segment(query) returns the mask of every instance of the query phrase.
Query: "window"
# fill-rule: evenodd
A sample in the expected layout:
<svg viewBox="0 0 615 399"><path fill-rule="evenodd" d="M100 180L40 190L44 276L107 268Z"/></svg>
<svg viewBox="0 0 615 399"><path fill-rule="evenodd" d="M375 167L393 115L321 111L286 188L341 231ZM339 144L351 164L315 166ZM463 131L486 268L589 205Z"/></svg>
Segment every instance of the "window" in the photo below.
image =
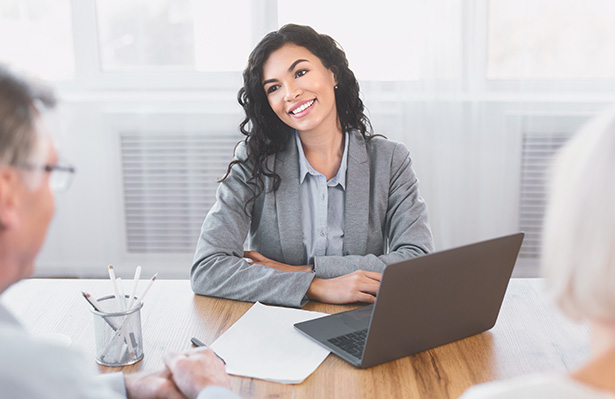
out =
<svg viewBox="0 0 615 399"><path fill-rule="evenodd" d="M69 0L3 0L0 4L0 62L9 63L17 68L25 70L47 80L69 80L73 78L75 73L75 62L72 35L72 20L70 4Z"/></svg>
<svg viewBox="0 0 615 399"><path fill-rule="evenodd" d="M297 7L296 2L278 1L278 18L280 26L289 23L309 25L319 32L330 35L342 45L350 62L350 67L361 80L417 80L419 75L418 57L419 47L416 23L412 20L420 4L413 2L395 2L389 8L378 2L312 0L309 7ZM368 26L363 26L362 21L369 21Z"/></svg>
<svg viewBox="0 0 615 399"><path fill-rule="evenodd" d="M519 1L497 0L490 0L488 4L488 42L487 79L582 79L615 78L615 47L612 42L615 37L615 2L608 0L587 0L582 2L574 0L523 0Z"/></svg>
<svg viewBox="0 0 615 399"><path fill-rule="evenodd" d="M104 71L165 69L203 71L239 71L243 69L252 45L252 26L251 22L252 4L251 0L235 0L222 2L178 0L140 0L136 1L110 0L98 0L97 5L97 16L101 66ZM222 16L233 15L232 21Z"/></svg>

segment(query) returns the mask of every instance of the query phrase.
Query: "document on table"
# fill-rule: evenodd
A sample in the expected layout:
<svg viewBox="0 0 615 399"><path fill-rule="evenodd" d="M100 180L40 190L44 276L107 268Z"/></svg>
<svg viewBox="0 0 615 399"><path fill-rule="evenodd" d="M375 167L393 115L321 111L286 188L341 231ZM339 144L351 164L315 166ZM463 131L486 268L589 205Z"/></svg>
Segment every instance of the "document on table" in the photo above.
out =
<svg viewBox="0 0 615 399"><path fill-rule="evenodd" d="M226 361L226 371L230 374L289 384L301 383L305 379L322 363L329 353L327 349L298 332L293 325L298 322L314 319L328 315L324 313L264 305L257 302L235 323L214 342L210 346L216 353Z"/></svg>

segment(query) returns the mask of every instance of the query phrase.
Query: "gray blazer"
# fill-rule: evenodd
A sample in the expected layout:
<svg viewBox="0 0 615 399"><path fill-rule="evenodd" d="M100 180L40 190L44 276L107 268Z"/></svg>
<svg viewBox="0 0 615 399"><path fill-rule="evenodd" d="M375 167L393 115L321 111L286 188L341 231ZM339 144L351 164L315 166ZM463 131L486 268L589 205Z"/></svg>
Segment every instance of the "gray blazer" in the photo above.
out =
<svg viewBox="0 0 615 399"><path fill-rule="evenodd" d="M367 141L357 132L350 132L345 199L345 224L343 256L319 256L314 259L314 273L280 271L260 265L250 265L242 258L246 237L249 237L248 248L259 252L269 258L291 265L305 265L307 261L303 241L301 213L301 202L299 198L299 157L294 135L283 152L270 155L267 165L281 177L281 183L277 191L272 191L273 180L265 177L265 191L245 208L245 204L253 195L253 188L246 183L251 173L244 163L234 165L228 177L218 188L216 202L204 220L191 271L192 291L199 294L253 302L257 301L279 305L301 307L307 302L306 293L314 277L333 278L358 270L382 272L386 265L428 253L433 251L432 235L428 224L427 207L419 193L417 179L412 168L408 149L402 144L379 137ZM247 150L243 142L236 150L236 158L245 159Z"/></svg>

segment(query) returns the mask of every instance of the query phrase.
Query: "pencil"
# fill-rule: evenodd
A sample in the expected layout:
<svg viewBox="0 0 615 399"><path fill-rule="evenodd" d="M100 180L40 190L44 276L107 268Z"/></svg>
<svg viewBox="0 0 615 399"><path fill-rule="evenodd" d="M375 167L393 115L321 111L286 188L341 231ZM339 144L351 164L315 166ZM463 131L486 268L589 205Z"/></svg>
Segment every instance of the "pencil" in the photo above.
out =
<svg viewBox="0 0 615 399"><path fill-rule="evenodd" d="M116 284L118 288L118 290L120 301L122 306L121 311L127 310L125 294L123 286L123 281L121 277L117 277L119 278L116 278Z"/></svg>
<svg viewBox="0 0 615 399"><path fill-rule="evenodd" d="M142 270L141 266L137 266L133 280L133 283L132 290L130 295L128 309L132 309L135 301L136 299L135 297L140 277L141 271Z"/></svg>
<svg viewBox="0 0 615 399"><path fill-rule="evenodd" d="M115 274L112 265L109 265L108 268L110 278L112 283L115 296L118 302L119 307L119 311L123 311L125 309L124 308L117 284Z"/></svg>
<svg viewBox="0 0 615 399"><path fill-rule="evenodd" d="M93 298L90 294L82 291L82 294L84 297L93 308L95 310L100 312L104 312L101 308L101 307L97 300Z"/></svg>
<svg viewBox="0 0 615 399"><path fill-rule="evenodd" d="M136 305L133 306L133 308L138 306L138 305L142 303L144 298L153 284L157 277L157 272L150 280L143 293L138 299L139 299L136 304Z"/></svg>
<svg viewBox="0 0 615 399"><path fill-rule="evenodd" d="M120 293L117 280L114 271L113 266L109 264L108 268L110 279L111 279L116 298L118 302L119 307L119 311L123 311L127 309L125 309L123 297ZM129 354L134 358L134 348L127 333L122 327L126 323L125 319L122 324L116 331L116 335L121 332L121 334L128 346ZM121 355L123 345L120 345L119 348L118 359ZM106 349L102 356L104 358L106 355L107 351ZM110 345L113 341L113 337L110 343Z"/></svg>
<svg viewBox="0 0 615 399"><path fill-rule="evenodd" d="M82 294L86 300L93 308L95 310L101 313L106 313L102 308L97 300L88 293L82 291ZM114 321L111 320L107 317L103 315L104 316L102 316L106 323L116 332L118 328Z"/></svg>
<svg viewBox="0 0 615 399"><path fill-rule="evenodd" d="M194 336L191 340L192 344L196 347L207 347L208 346ZM212 350L217 357L226 365L226 364L225 360Z"/></svg>

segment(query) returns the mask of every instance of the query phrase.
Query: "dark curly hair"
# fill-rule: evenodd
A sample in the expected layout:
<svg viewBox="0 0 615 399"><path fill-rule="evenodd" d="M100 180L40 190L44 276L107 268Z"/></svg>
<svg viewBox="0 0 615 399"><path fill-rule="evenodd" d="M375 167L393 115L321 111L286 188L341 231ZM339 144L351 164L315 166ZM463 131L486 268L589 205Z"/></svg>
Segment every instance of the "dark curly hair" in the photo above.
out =
<svg viewBox="0 0 615 399"><path fill-rule="evenodd" d="M364 105L359 95L359 85L354 73L350 70L345 53L339 44L328 35L320 34L308 26L288 24L266 35L250 54L247 66L243 73L244 86L238 91L238 101L245 111L245 118L240 125L240 132L246 136L247 159L232 160L222 181L227 178L232 167L239 162L250 165L252 175L247 183L254 187L255 195L248 202L255 200L264 190L263 176L273 178L273 192L279 188L281 177L267 167L266 162L268 156L284 149L294 130L279 119L269 104L263 85L263 65L272 53L287 43L292 43L305 48L318 57L326 68L333 72L337 81L335 96L339 121L343 130L357 129L367 140L371 136L372 130L371 124L364 112Z"/></svg>

